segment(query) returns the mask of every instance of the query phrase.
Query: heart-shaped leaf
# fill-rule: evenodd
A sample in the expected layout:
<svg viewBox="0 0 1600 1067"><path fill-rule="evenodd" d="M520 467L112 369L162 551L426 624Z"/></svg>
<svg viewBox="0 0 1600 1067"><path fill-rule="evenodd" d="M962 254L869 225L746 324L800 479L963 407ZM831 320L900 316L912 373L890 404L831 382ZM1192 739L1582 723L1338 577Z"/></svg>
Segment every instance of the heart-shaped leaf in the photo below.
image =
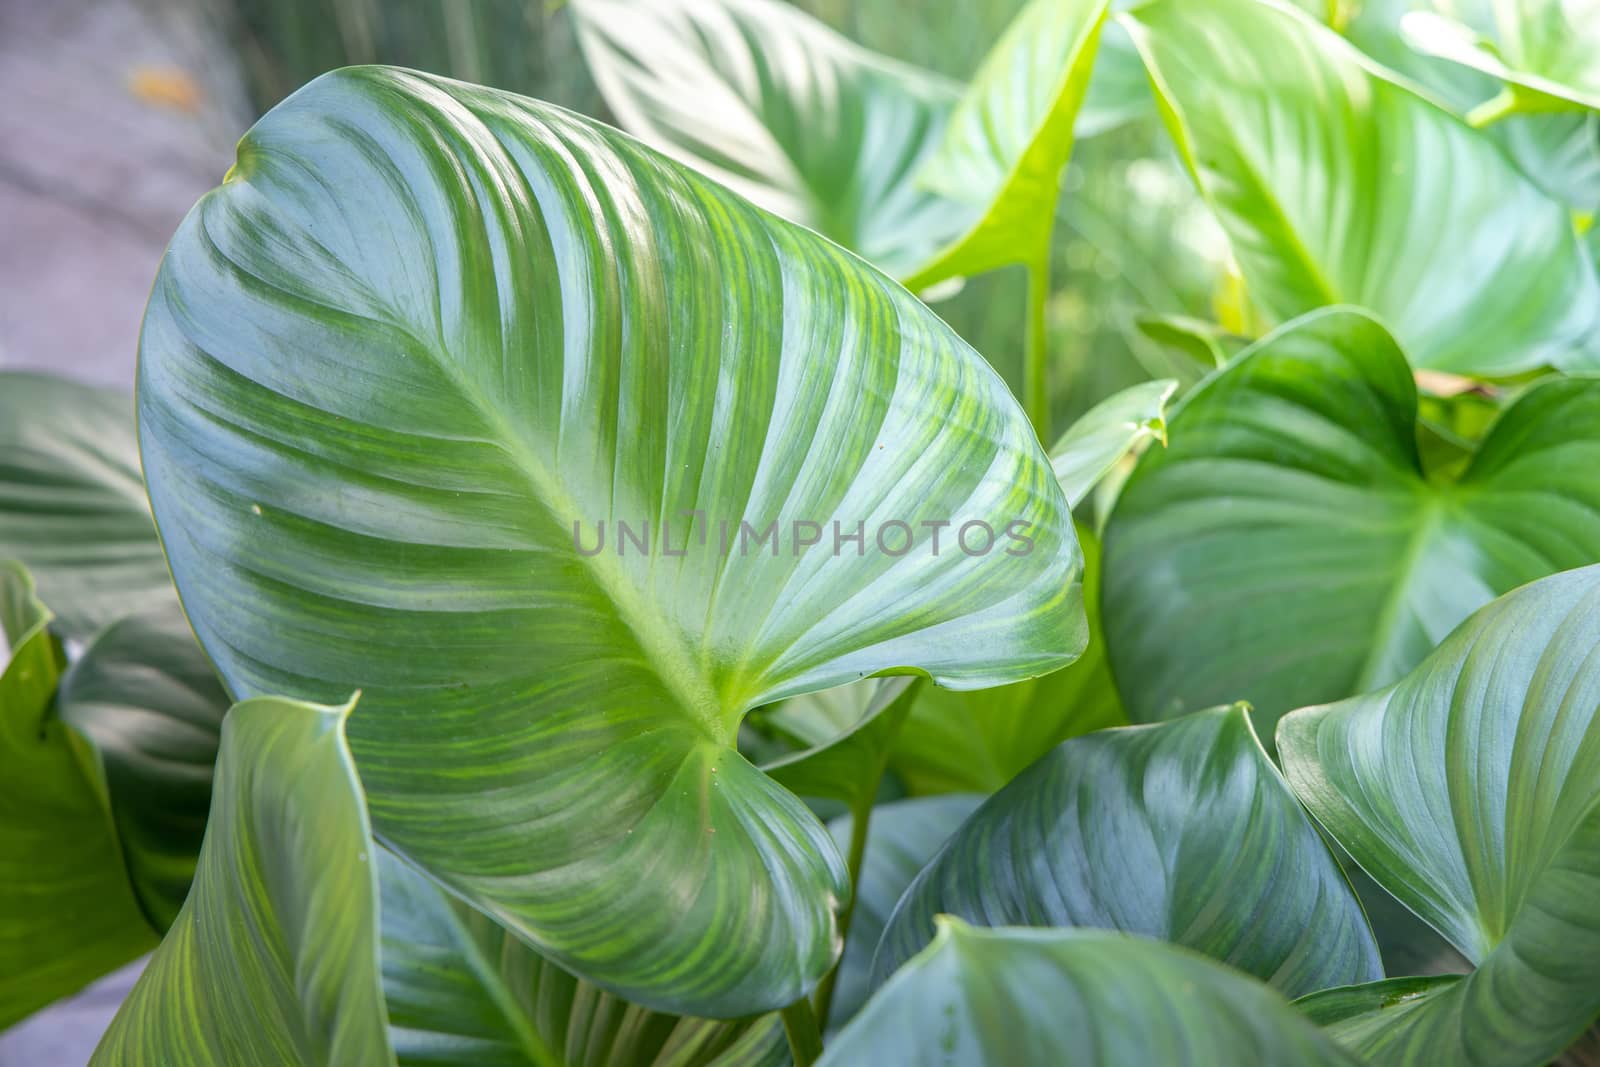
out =
<svg viewBox="0 0 1600 1067"><path fill-rule="evenodd" d="M1499 377L1549 365L1572 368L1600 366L1600 280L1580 249L1565 207L1542 194L1497 149L1461 121L1369 61L1328 28L1272 0L1156 0L1124 16L1145 58L1175 140L1202 193L1216 211L1257 304L1280 321L1324 305L1347 303L1369 308L1388 325L1416 366Z"/></svg>
<svg viewBox="0 0 1600 1067"><path fill-rule="evenodd" d="M1296 712L1281 721L1278 738L1286 775L1311 812L1373 878L1448 938L1477 968L1381 1026L1362 1026L1358 1048L1379 1063L1544 1064L1600 1015L1600 922L1593 905L1600 892L1600 574L1600 565L1551 576L1508 594L1477 613L1402 681L1374 693Z"/></svg>
<svg viewBox="0 0 1600 1067"><path fill-rule="evenodd" d="M899 971L828 1048L820 1067L852 1067L859 1064L1239 1064L1352 1065L1357 1062L1268 987L1225 966L1185 950L1127 935L1094 930L974 929L944 918L932 945Z"/></svg>
<svg viewBox="0 0 1600 1067"><path fill-rule="evenodd" d="M871 993L871 961L886 924L904 891L966 818L981 804L983 797L973 794L951 794L941 796L912 798L879 805L872 810L864 857L855 891L854 913L827 1016L830 1029L838 1028L855 1016ZM842 849L852 841L853 819L848 815L830 822L829 829Z"/></svg>
<svg viewBox="0 0 1600 1067"><path fill-rule="evenodd" d="M629 0L573 0L579 33L590 67L610 107L627 130L775 212L823 233L921 290L949 278L1020 262L1037 263L1051 231L1038 220L1052 217L1105 13L1107 0L1035 0L1018 15L966 91L941 77L872 53L779 0L662 0L643 6Z"/></svg>
<svg viewBox="0 0 1600 1067"><path fill-rule="evenodd" d="M153 504L190 621L232 691L325 701L364 688L349 735L383 840L571 970L652 1008L719 1018L754 1014L798 999L833 963L846 872L824 826L793 796L739 757L733 739L747 709L883 671L920 671L951 687L988 687L1047 672L1073 659L1085 642L1077 550L1065 502L1031 430L998 376L929 310L857 258L600 125L519 97L385 68L357 68L323 77L272 111L244 138L232 178L202 201L174 238L152 294L141 344L141 434Z"/></svg>
<svg viewBox="0 0 1600 1067"><path fill-rule="evenodd" d="M790 1063L783 1030L776 1014L734 1023L681 1018L649 1012L590 986L543 959L503 927L449 896L387 851L380 851L383 977L391 1037L401 1067L775 1067Z"/></svg>
<svg viewBox="0 0 1600 1067"><path fill-rule="evenodd" d="M158 606L111 624L88 647L62 678L55 710L61 721L90 742L105 776L112 812L133 888L153 926L163 931L173 923L189 890L206 825L221 724L230 702L206 656L197 644L175 598L164 597Z"/></svg>
<svg viewBox="0 0 1600 1067"><path fill-rule="evenodd" d="M913 794L995 792L1066 738L1128 723L1108 666L1098 608L1101 570L1099 542L1090 531L1079 526L1078 539L1085 558L1084 596L1090 632L1089 644L1077 662L1047 675L1005 686L973 692L961 692L925 687L915 702L894 744L889 766Z"/></svg>
<svg viewBox="0 0 1600 1067"><path fill-rule="evenodd" d="M109 622L172 598L171 584L144 493L134 429L133 400L126 394L84 386L40 374L0 371L0 559L18 559L35 575L41 595L56 615L54 625L65 637L86 642Z"/></svg>
<svg viewBox="0 0 1600 1067"><path fill-rule="evenodd" d="M65 658L59 639L48 629L52 616L36 595L32 577L18 563L0 563L0 628L11 656L0 673L0 899L0 1029L146 952L157 941L131 890L93 753L82 739L54 716L53 705Z"/></svg>
<svg viewBox="0 0 1600 1067"><path fill-rule="evenodd" d="M1374 320L1356 311L1331 309L1306 316L1261 341L1187 397L1172 416L1170 447L1148 451L1124 488L1106 531L1103 607L1111 667L1133 719L1166 719L1222 700L1249 700L1269 724L1287 710L1376 688L1403 676L1468 615L1504 591L1551 572L1600 560L1600 380L1556 379L1533 386L1502 412L1458 479L1440 481L1422 467L1417 448L1417 400L1411 373L1397 345Z"/></svg>
<svg viewBox="0 0 1600 1067"><path fill-rule="evenodd" d="M1358 902L1336 862L1256 739L1244 706L1204 711L1164 725L1101 731L1065 742L978 808L906 892L884 932L873 966L880 981L922 948L935 933L935 916L948 914L985 926L1084 926L1120 930L1184 945L1267 981L1290 996L1382 977L1377 948Z"/></svg>
<svg viewBox="0 0 1600 1067"><path fill-rule="evenodd" d="M177 1067L280 1067L284 1064L330 1067L394 1063L385 1023L379 963L377 863L360 788L344 737L349 705L335 709L269 697L236 704L224 720L211 817L191 893L172 928L117 1014L91 1062L96 1066L155 1063Z"/></svg>
<svg viewBox="0 0 1600 1067"><path fill-rule="evenodd" d="M1500 0L1492 5L1493 35L1487 37L1462 20L1432 10L1407 13L1401 27L1408 42L1420 51L1474 69L1506 83L1509 91L1502 109L1536 111L1576 109L1600 110L1600 5L1591 0Z"/></svg>

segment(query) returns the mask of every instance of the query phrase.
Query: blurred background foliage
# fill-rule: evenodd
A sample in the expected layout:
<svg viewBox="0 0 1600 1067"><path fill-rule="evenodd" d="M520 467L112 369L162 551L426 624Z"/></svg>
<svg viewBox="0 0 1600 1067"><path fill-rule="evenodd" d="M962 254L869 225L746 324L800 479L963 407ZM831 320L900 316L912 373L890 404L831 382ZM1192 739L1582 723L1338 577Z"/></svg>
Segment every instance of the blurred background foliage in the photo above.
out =
<svg viewBox="0 0 1600 1067"><path fill-rule="evenodd" d="M1226 319L1229 288L1224 274L1225 244L1178 166L1151 106L1139 120L1080 141L1064 184L1053 263L1054 292L1049 309L1055 425L1063 426L1113 391L1153 376L1194 377L1200 366L1140 332L1136 318L1155 312ZM353 63L379 62L412 67L514 91L609 120L575 40L568 10L551 0L146 0L201 11L214 39L225 41L237 57L252 107L259 114L319 73ZM869 48L964 80L969 78L1024 0L795 0L796 4ZM1020 391L1025 278L1018 267L972 280L959 292L933 306Z"/></svg>

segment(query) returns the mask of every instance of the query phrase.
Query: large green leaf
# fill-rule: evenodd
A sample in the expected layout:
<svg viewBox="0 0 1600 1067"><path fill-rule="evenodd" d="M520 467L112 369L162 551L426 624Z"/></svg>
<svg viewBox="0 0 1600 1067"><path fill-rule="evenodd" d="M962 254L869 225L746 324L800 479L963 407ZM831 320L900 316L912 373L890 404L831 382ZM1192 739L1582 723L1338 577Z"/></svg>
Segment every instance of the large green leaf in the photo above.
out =
<svg viewBox="0 0 1600 1067"><path fill-rule="evenodd" d="M1065 1064L1112 1067L1131 1064L1355 1064L1354 1060L1265 985L1194 953L1128 935L1092 930L974 929L944 918L932 946L901 969L828 1048L821 1067L852 1067L859 1064Z"/></svg>
<svg viewBox="0 0 1600 1067"><path fill-rule="evenodd" d="M1367 307L1383 319L1417 366L1482 375L1507 375L1547 365L1575 368L1600 365L1600 281L1581 251L1565 208L1538 191L1498 150L1458 119L1383 71L1326 27L1272 0L1157 0L1125 16L1145 59L1181 153L1229 237L1253 298L1269 315L1282 320L1323 305L1346 303Z"/></svg>
<svg viewBox="0 0 1600 1067"><path fill-rule="evenodd" d="M503 927L448 895L386 851L380 851L383 979L393 1044L401 1067L754 1067L789 1063L783 1031L775 1014L740 1023L687 1019L649 1012L588 985L543 959Z"/></svg>
<svg viewBox="0 0 1600 1067"><path fill-rule="evenodd" d="M1508 108L1535 111L1578 109L1600 110L1600 4L1592 0L1495 0L1488 5L1494 29L1486 36L1468 22L1437 11L1410 12L1401 23L1408 42L1421 51L1471 68L1507 83L1509 89Z"/></svg>
<svg viewBox="0 0 1600 1067"><path fill-rule="evenodd" d="M38 599L29 573L16 563L0 562L0 631L11 654L0 675L0 903L0 1029L146 952L157 941L131 890L93 755L84 741L55 717L52 703L66 659L59 640L48 630L52 615Z"/></svg>
<svg viewBox="0 0 1600 1067"><path fill-rule="evenodd" d="M61 721L88 740L103 771L112 812L134 890L153 925L164 931L175 919L188 892L205 830L222 721L230 702L205 654L200 650L175 599L164 598L157 607L113 623L95 639L62 678L55 711Z"/></svg>
<svg viewBox="0 0 1600 1067"><path fill-rule="evenodd" d="M1249 700L1269 723L1288 710L1377 688L1404 675L1469 614L1504 591L1550 572L1600 561L1600 379L1556 379L1532 386L1502 412L1459 478L1441 480L1422 468L1417 449L1417 399L1409 367L1394 341L1369 316L1332 308L1307 316L1264 339L1188 396L1171 418L1171 445L1147 452L1123 491L1107 528L1102 602L1111 667L1131 716L1140 721L1168 718L1224 700Z"/></svg>
<svg viewBox="0 0 1600 1067"><path fill-rule="evenodd" d="M853 919L841 960L828 1016L830 1030L843 1025L859 1011L871 992L871 967L873 956L886 924L902 894L950 836L984 799L976 794L951 794L941 796L912 798L879 805L872 810L864 858L856 885ZM852 840L853 820L848 815L830 822L829 829L842 849Z"/></svg>
<svg viewBox="0 0 1600 1067"><path fill-rule="evenodd" d="M1089 644L1077 662L1047 675L1001 687L968 693L924 687L897 738L890 758L890 767L912 793L994 792L1066 738L1101 728L1127 724L1126 716L1109 669L1098 607L1101 570L1099 542L1089 530L1079 527L1077 536L1085 558L1084 591L1090 634Z"/></svg>
<svg viewBox="0 0 1600 1067"><path fill-rule="evenodd" d="M56 614L55 626L68 638L87 641L107 623L171 597L171 583L151 519L140 472L131 398L124 393L94 388L39 374L0 371L0 559L18 559L36 575L41 595Z"/></svg>
<svg viewBox="0 0 1600 1067"><path fill-rule="evenodd" d="M733 739L747 709L884 671L919 671L950 687L990 687L1066 664L1085 644L1077 549L1065 502L1032 432L1001 380L924 305L851 255L604 127L519 97L386 68L354 68L321 78L269 113L244 139L230 180L203 200L174 237L153 293L141 340L141 432L152 500L189 618L232 692L329 701L365 689L349 730L376 826L386 842L572 970L654 1009L735 1018L797 1000L833 964L846 872L824 827L797 799L739 757ZM950 522L937 555L928 529Z"/></svg>
<svg viewBox="0 0 1600 1067"><path fill-rule="evenodd" d="M1543 1064L1600 1016L1600 918L1593 907L1600 887L1600 567L1593 565L1529 584L1476 613L1404 680L1371 694L1295 712L1280 723L1279 744L1290 783L1315 816L1369 874L1458 947L1477 969L1383 1027L1363 1027L1360 1049L1383 1063Z"/></svg>
<svg viewBox="0 0 1600 1067"><path fill-rule="evenodd" d="M779 0L573 0L581 42L609 106L627 130L768 208L836 240L916 288L1018 262L1037 263L1045 250L1058 191L1106 10L1106 0L1035 0L1018 15L966 91L940 77L869 52ZM1121 117L1102 114L1096 124L1113 126Z"/></svg>
<svg viewBox="0 0 1600 1067"><path fill-rule="evenodd" d="M908 889L886 929L873 966L876 976L885 978L934 937L936 916L947 914L984 926L1085 926L1120 930L1184 945L1267 981L1291 996L1383 977L1377 948L1355 895L1319 835L1257 741L1244 706L1205 711L1165 724L1103 731L1066 741L980 807Z"/></svg>
<svg viewBox="0 0 1600 1067"><path fill-rule="evenodd" d="M393 1062L384 1016L378 937L378 867L357 776L344 738L348 707L324 707L275 698L258 698L236 705L224 720L212 812L192 891L179 917L116 1016L91 1062L97 1066L146 1064L245 1067L380 1065Z"/></svg>

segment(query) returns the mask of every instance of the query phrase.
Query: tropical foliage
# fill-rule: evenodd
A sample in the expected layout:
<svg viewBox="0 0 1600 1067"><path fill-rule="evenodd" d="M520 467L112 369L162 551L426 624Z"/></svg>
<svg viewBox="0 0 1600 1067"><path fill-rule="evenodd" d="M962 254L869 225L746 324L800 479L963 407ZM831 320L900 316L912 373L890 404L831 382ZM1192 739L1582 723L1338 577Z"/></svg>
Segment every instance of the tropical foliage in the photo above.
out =
<svg viewBox="0 0 1600 1067"><path fill-rule="evenodd" d="M0 1027L154 950L94 1059L104 1065L615 1065L1145 1063L1548 1064L1583 1042L1600 1009L1600 281L1590 223L1600 198L1600 11L1578 3L1293 5L1275 0L1032 0L965 83L876 53L781 0L571 0L568 18L613 126L512 92L388 66L347 67L295 90L243 136L234 167L178 228L156 279L139 341L138 400L31 374L0 376ZM1124 325L1162 359L1058 429L1062 360L1050 348L1058 222L1093 214L1073 150L1138 128L1167 139L1162 174L1188 181L1227 252L1210 308L1142 307ZM1026 275L1017 389L946 318L951 289L1016 266Z"/></svg>

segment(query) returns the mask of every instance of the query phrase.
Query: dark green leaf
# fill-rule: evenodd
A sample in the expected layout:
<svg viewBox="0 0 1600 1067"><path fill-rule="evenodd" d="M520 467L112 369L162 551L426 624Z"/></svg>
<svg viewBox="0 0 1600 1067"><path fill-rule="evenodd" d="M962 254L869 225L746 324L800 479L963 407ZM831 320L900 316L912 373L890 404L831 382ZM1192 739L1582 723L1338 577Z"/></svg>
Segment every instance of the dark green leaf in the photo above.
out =
<svg viewBox="0 0 1600 1067"><path fill-rule="evenodd" d="M885 671L925 670L939 684L971 688L1012 682L1068 663L1086 641L1069 511L1036 439L1000 379L930 311L861 261L604 127L529 100L391 69L358 67L321 78L270 113L244 138L231 180L205 198L174 238L153 292L141 343L141 434L153 502L190 620L232 692L330 701L361 686L366 696L349 729L376 827L393 847L571 970L649 1007L705 1016L741 1017L797 1000L833 963L846 872L830 837L803 804L737 755L733 739L747 709ZM979 521L995 530L990 552L952 552L950 533ZM949 521L942 554L932 554L925 523ZM1032 550L1004 533L1021 521Z"/></svg>
<svg viewBox="0 0 1600 1067"><path fill-rule="evenodd" d="M1332 309L1306 316L1264 339L1187 397L1172 417L1170 447L1148 451L1123 491L1106 531L1103 607L1111 666L1131 717L1148 722L1227 700L1251 701L1268 725L1291 708L1340 698L1388 684L1412 668L1461 621L1496 595L1544 574L1600 560L1600 379L1552 379L1529 388L1498 417L1458 480L1438 482L1423 469L1417 449L1417 399L1410 371L1396 344L1374 320L1353 310Z"/></svg>
<svg viewBox="0 0 1600 1067"><path fill-rule="evenodd" d="M221 723L230 702L205 654L198 647L175 598L153 609L115 622L96 638L63 677L56 707L60 720L90 741L104 774L116 827L136 894L152 925L163 931L173 923L188 892L205 830Z"/></svg>
<svg viewBox="0 0 1600 1067"><path fill-rule="evenodd" d="M828 1048L821 1067L854 1067L866 1064L1063 1064L1112 1067L1137 1064L1355 1064L1354 1060L1265 985L1194 953L1128 935L1092 930L973 929L953 919L943 919L933 945L899 971Z"/></svg>
<svg viewBox="0 0 1600 1067"><path fill-rule="evenodd" d="M889 678L792 698L784 703L772 719L774 724L802 738L812 746L762 767L768 776L801 797L838 800L854 810L870 805L876 793L891 749L921 686L913 678ZM865 698L865 707L853 707Z"/></svg>
<svg viewBox="0 0 1600 1067"><path fill-rule="evenodd" d="M1066 741L981 806L909 888L887 926L873 966L880 981L923 947L935 933L935 917L946 913L983 926L1090 926L1125 931L1184 945L1269 982L1290 996L1382 977L1378 951L1356 898L1331 854L1256 739L1243 706L1200 712L1168 724L1103 731Z"/></svg>
<svg viewBox="0 0 1600 1067"><path fill-rule="evenodd" d="M1502 1067L1542 1064L1565 1047L1600 1014L1600 921L1594 907L1600 888L1600 567L1586 567L1526 585L1472 616L1414 671L1396 684L1365 696L1296 712L1279 724L1279 743L1288 780L1319 821L1379 883L1441 932L1477 967L1472 974L1438 989L1381 1025L1363 1025L1349 1036L1363 1053L1382 1063L1453 1063Z"/></svg>
<svg viewBox="0 0 1600 1067"><path fill-rule="evenodd" d="M831 1029L842 1026L858 1012L871 993L871 966L874 952L893 909L910 883L963 821L979 806L983 798L974 794L951 794L942 796L913 798L880 805L873 809L861 873L855 891L853 919L840 964L829 1016ZM844 816L829 823L829 828L842 850L848 847L853 825L851 816Z"/></svg>

